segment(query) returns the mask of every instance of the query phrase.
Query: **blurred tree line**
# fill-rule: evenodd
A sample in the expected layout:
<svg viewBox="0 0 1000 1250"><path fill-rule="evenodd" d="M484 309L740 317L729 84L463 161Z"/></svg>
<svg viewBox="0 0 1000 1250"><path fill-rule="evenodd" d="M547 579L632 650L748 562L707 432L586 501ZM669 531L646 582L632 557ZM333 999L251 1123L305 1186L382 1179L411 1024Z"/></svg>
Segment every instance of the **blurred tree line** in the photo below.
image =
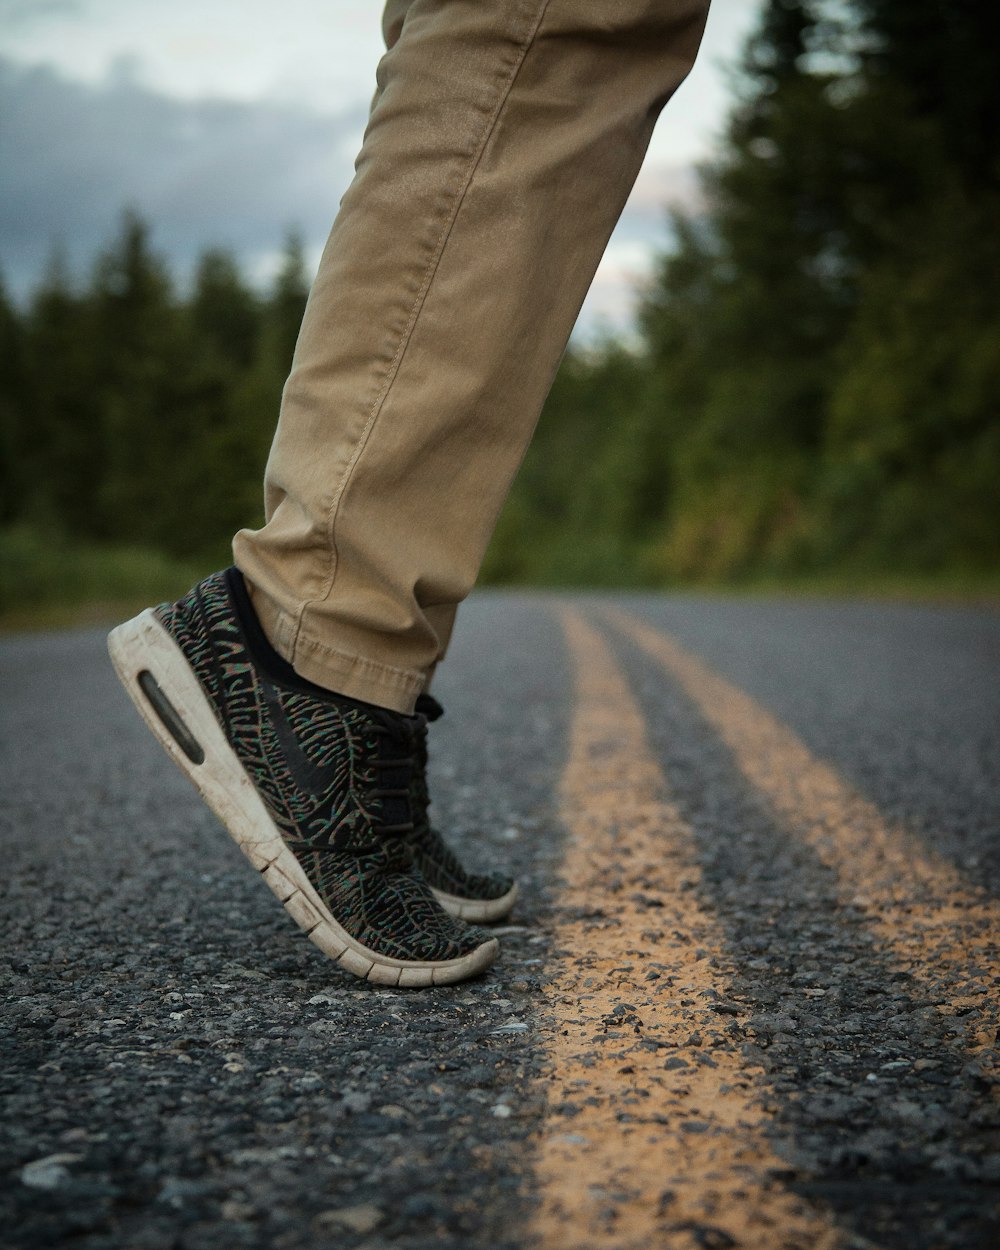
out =
<svg viewBox="0 0 1000 1250"><path fill-rule="evenodd" d="M77 541L145 546L178 557L206 557L222 552L236 527L259 520L262 508L261 475L307 294L307 279L299 239L290 237L274 288L262 298L249 287L230 254L213 250L202 255L189 297L179 299L165 266L152 250L146 225L133 214L125 214L118 240L99 258L86 289L76 290L57 258L24 314L0 297L0 524L17 523Z"/></svg>
<svg viewBox="0 0 1000 1250"><path fill-rule="evenodd" d="M737 74L738 93L719 157L702 170L703 204L672 217L673 241L641 301L637 341L569 351L487 557L484 580L603 584L728 580L826 573L994 574L1000 570L1000 232L1000 75L996 74L992 9L985 0L769 0ZM260 480L306 294L301 248L291 240L278 281L266 296L256 295L226 252L204 254L189 294L179 297L140 220L130 215L84 289L75 288L57 261L25 310L0 295L0 524L93 543L137 543L177 558L220 559L234 529L260 520Z"/></svg>
<svg viewBox="0 0 1000 1250"><path fill-rule="evenodd" d="M1000 81L996 66L994 7L986 0L769 0L738 72L738 94L719 157L702 172L703 206L672 217L674 240L641 304L639 346L632 352L616 346L568 356L490 552L486 574L510 579L598 583L735 580L825 574L995 575L1000 569Z"/></svg>

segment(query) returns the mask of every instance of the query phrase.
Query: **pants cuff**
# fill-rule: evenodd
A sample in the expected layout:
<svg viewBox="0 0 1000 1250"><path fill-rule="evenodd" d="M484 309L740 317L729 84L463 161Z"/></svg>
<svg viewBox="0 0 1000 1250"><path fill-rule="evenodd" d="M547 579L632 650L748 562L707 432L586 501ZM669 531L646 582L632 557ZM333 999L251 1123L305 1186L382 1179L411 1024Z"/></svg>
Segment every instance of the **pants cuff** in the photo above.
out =
<svg viewBox="0 0 1000 1250"><path fill-rule="evenodd" d="M405 714L413 714L417 697L428 685L427 673L399 668L339 649L302 633L296 619L284 613L254 586L252 593L253 606L266 636L278 653L289 662L300 676L333 692Z"/></svg>

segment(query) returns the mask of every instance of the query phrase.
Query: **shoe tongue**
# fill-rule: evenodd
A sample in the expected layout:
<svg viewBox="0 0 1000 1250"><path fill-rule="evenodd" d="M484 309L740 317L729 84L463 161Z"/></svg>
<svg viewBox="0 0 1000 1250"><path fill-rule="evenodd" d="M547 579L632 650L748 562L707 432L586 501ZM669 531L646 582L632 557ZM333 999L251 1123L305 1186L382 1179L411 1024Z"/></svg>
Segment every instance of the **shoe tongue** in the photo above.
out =
<svg viewBox="0 0 1000 1250"><path fill-rule="evenodd" d="M387 757L411 753L413 744L414 735L419 726L419 717L408 717L403 714L376 707L370 707L367 712L371 720L386 730L387 734L383 747L383 755Z"/></svg>
<svg viewBox="0 0 1000 1250"><path fill-rule="evenodd" d="M396 736L402 736L403 730L400 724L401 714L390 712L389 710L369 705L367 710L372 720L390 731Z"/></svg>
<svg viewBox="0 0 1000 1250"><path fill-rule="evenodd" d="M434 697L427 693L423 693L416 699L416 712L426 718L427 721L432 723L440 718L444 713L444 708Z"/></svg>

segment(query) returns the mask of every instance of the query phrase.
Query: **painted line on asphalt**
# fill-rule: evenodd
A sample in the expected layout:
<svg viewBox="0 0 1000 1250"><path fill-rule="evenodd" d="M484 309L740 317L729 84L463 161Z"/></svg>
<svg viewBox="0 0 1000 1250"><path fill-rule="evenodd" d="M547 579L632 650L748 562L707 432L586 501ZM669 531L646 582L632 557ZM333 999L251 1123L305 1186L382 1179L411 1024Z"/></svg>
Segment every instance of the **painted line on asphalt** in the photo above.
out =
<svg viewBox="0 0 1000 1250"><path fill-rule="evenodd" d="M567 832L543 1040L546 1052L546 1117L535 1144L540 1203L532 1232L544 1250L693 1250L698 1246L736 1244L749 1250L830 1250L842 1242L827 1209L791 1194L782 1181L788 1170L769 1145L762 1070L744 1061L740 1025L750 1008L728 997L727 959L719 923L696 899L700 876L692 831L668 798L665 780L648 747L642 714L606 643L575 611L564 610L562 620L575 668L575 699L569 753L560 788L561 817Z"/></svg>
<svg viewBox="0 0 1000 1250"><path fill-rule="evenodd" d="M930 988L939 1011L950 1020L970 1051L986 1065L994 1064L998 1037L998 988L1000 984L1000 905L986 893L969 884L950 862L904 828L891 823L831 767L814 756L802 741L765 709L666 634L615 608L604 614L678 682L728 747L743 776L789 826L838 877L843 899L865 912L866 920L897 967Z"/></svg>

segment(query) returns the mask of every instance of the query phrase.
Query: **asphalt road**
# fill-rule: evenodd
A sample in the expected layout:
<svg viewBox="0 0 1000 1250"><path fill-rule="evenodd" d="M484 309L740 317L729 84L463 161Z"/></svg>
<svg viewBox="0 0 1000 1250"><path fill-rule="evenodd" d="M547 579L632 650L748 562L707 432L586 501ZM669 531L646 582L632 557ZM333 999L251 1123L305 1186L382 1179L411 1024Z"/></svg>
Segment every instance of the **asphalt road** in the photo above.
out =
<svg viewBox="0 0 1000 1250"><path fill-rule="evenodd" d="M981 1250L1000 1244L1000 614L990 610L677 597L480 595L467 604L435 689L448 714L431 729L433 812L470 861L508 864L523 883L522 901L502 933L503 957L482 981L413 992L367 987L329 963L301 934L147 733L111 674L99 631L0 639L2 854L0 1244L23 1250L71 1245L86 1250L262 1249L613 1250L723 1248Z"/></svg>

